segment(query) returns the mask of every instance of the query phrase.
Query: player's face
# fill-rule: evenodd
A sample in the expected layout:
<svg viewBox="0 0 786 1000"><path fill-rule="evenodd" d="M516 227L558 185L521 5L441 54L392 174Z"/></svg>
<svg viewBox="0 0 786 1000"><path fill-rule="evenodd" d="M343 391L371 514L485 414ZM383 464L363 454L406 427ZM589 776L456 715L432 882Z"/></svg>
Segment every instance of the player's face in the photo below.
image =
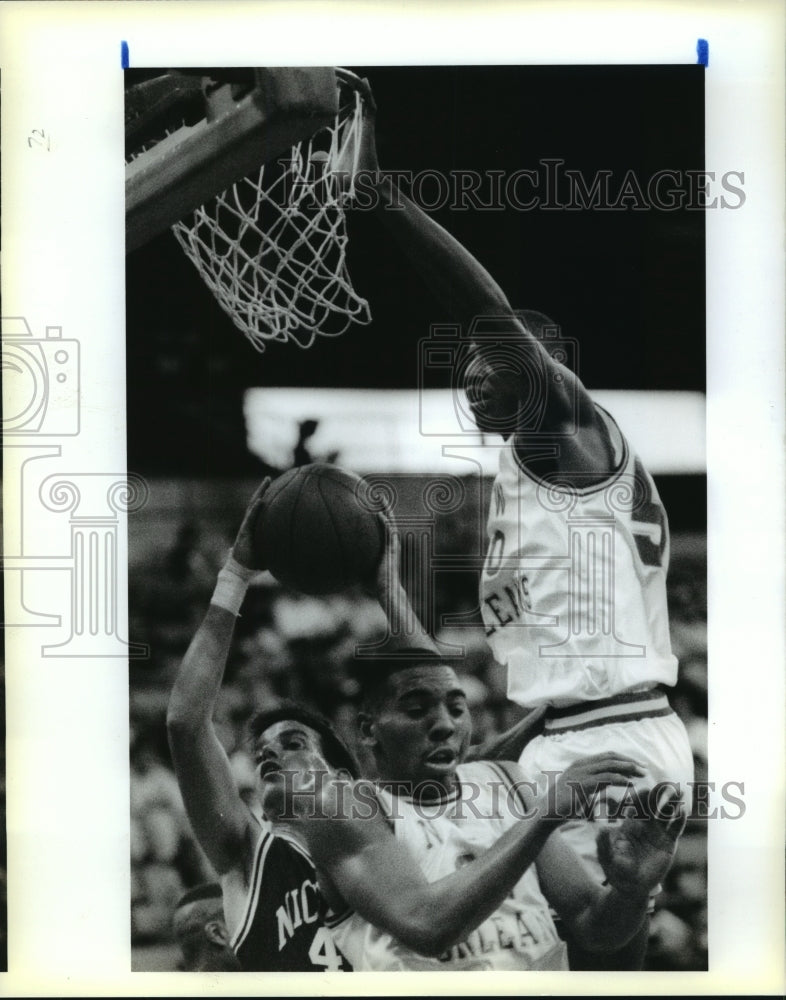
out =
<svg viewBox="0 0 786 1000"><path fill-rule="evenodd" d="M295 791L305 791L314 787L320 776L333 770L325 760L320 734L303 723L292 720L281 720L264 731L256 741L253 753L258 789L263 810L266 816L273 818L282 812L285 806L285 793Z"/></svg>
<svg viewBox="0 0 786 1000"><path fill-rule="evenodd" d="M467 400L475 422L481 431L499 433L505 438L515 431L517 416L521 407L519 387L511 372L495 367L477 352L467 364L464 375L464 382Z"/></svg>
<svg viewBox="0 0 786 1000"><path fill-rule="evenodd" d="M387 780L409 782L414 786L423 783L423 797L439 796L439 786L450 791L454 784L456 767L465 758L471 735L471 722L465 694L452 668L444 665L427 664L414 666L395 673L388 680L388 695L369 726L369 732L374 742L374 750L381 777Z"/></svg>

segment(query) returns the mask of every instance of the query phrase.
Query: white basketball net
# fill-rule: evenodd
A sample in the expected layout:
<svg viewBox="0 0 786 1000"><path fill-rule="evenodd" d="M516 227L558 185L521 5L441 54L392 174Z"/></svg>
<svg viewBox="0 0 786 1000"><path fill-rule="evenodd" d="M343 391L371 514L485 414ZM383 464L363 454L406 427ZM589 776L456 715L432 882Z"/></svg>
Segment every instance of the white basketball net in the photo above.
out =
<svg viewBox="0 0 786 1000"><path fill-rule="evenodd" d="M347 239L344 207L353 197L362 126L362 96L353 89L348 106L341 108L333 124L319 130L313 137L294 146L284 160L262 166L256 175L247 176L172 228L176 237L223 309L259 352L268 341L293 342L302 348L311 347L317 335L337 336L353 323L368 324L371 318L368 303L357 295L351 283L346 262ZM351 163L346 190L342 190L334 165Z"/></svg>

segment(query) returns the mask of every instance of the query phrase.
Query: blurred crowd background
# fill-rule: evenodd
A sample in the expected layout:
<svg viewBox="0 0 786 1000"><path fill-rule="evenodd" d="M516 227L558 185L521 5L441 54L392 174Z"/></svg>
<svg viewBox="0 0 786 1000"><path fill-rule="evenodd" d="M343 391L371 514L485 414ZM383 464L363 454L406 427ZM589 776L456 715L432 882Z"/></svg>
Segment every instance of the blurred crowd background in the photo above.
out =
<svg viewBox="0 0 786 1000"><path fill-rule="evenodd" d="M169 758L164 720L169 692L182 657L207 608L218 570L223 563L256 481L153 480L149 505L129 520L129 578L130 640L149 646L148 658L130 661L131 905L133 964L134 969L175 969L179 955L172 938L172 914L178 899L186 889L214 875L191 834ZM254 778L246 743L245 724L255 707L291 697L328 715L351 747L359 751L355 733L356 693L352 667L356 645L375 641L382 633L383 619L376 601L359 592L321 598L301 596L269 581L250 589L237 629L216 714L217 730L231 760L239 790L252 800ZM680 679L670 701L687 726L694 753L697 781L707 778L706 541L701 532L673 534L669 594L673 648L680 661ZM522 710L507 700L505 670L491 658L479 621L475 572L435 572L432 598L438 639L464 647L458 668L470 701L476 742L507 728L522 716ZM653 917L647 969L684 970L707 968L706 821L691 817ZM465 502L459 511L433 518L433 553L447 555L482 551L475 528L487 499L490 482L471 477L465 481ZM415 504L424 481L412 476L410 503ZM439 625L447 616L462 616L462 627ZM426 594L414 593L415 608L424 610Z"/></svg>

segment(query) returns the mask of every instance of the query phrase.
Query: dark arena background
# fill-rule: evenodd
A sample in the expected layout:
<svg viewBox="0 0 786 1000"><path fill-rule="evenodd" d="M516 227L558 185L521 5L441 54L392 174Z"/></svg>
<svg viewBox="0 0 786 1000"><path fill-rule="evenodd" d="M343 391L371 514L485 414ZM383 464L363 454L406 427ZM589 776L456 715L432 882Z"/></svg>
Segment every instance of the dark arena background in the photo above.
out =
<svg viewBox="0 0 786 1000"><path fill-rule="evenodd" d="M412 195L485 264L515 307L542 310L579 344L576 367L588 388L623 396L642 419L643 442L615 410L635 449L651 443L664 458L651 467L671 522L672 546L669 592L673 648L680 661L680 679L671 702L688 727L700 781L707 773L706 492L701 431L692 446L699 459L669 462L684 444L685 427L674 419L648 424L651 400L700 399L705 390L704 225L699 174L704 168L704 70L700 67L350 67L369 79L378 105L377 132L381 167L412 176ZM421 514L423 491L433 479L415 435L407 440L395 414L416 409L420 344L444 317L429 288L371 213L360 208L348 212L349 268L355 289L369 301L373 322L304 349L272 343L261 355L232 326L168 232L126 257L128 468L149 482L150 502L129 518L129 592L131 641L147 645L148 655L130 665L132 859L132 928L135 968L175 969L178 957L171 938L172 907L185 889L211 875L190 833L168 756L164 718L174 674L205 609L248 498L263 475L276 474L307 458L332 460L395 480L400 494L396 516ZM252 795L253 774L243 747L243 726L255 702L291 695L328 713L348 740L354 743L355 688L350 668L356 644L376 637L379 610L359 593L309 599L270 585L252 589L239 622L219 708L218 726L242 788ZM522 713L505 698L505 671L490 658L477 611L477 572L434 572L434 622L439 638L464 645L463 673L478 739L511 725ZM648 969L706 969L706 824L691 819L653 917ZM434 555L481 554L491 477L466 475L464 504L433 522ZM589 185L598 174L608 179L606 202L591 207L575 203L575 176ZM440 180L472 172L481 178L472 198L443 192ZM538 177L536 204L530 182L501 195L494 185L524 169ZM387 415L367 427L347 417L359 400ZM652 177L668 170L672 205L653 195ZM267 416L255 430L252 398ZM416 591L413 601L422 611L429 595ZM152 73L128 71L128 85ZM292 400L275 422L277 400ZM469 628L445 623L462 613ZM268 448L264 428L276 430Z"/></svg>

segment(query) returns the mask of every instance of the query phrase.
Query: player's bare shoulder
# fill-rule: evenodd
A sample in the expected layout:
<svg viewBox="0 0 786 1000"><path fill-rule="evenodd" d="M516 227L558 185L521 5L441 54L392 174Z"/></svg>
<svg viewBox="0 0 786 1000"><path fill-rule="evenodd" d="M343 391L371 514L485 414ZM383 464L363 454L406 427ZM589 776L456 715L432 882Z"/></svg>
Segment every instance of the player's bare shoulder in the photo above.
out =
<svg viewBox="0 0 786 1000"><path fill-rule="evenodd" d="M377 794L375 783L367 779L356 779L319 772L292 776L294 780L281 790L281 818L291 823L307 843L315 861L321 858L334 858L354 852L391 833Z"/></svg>

